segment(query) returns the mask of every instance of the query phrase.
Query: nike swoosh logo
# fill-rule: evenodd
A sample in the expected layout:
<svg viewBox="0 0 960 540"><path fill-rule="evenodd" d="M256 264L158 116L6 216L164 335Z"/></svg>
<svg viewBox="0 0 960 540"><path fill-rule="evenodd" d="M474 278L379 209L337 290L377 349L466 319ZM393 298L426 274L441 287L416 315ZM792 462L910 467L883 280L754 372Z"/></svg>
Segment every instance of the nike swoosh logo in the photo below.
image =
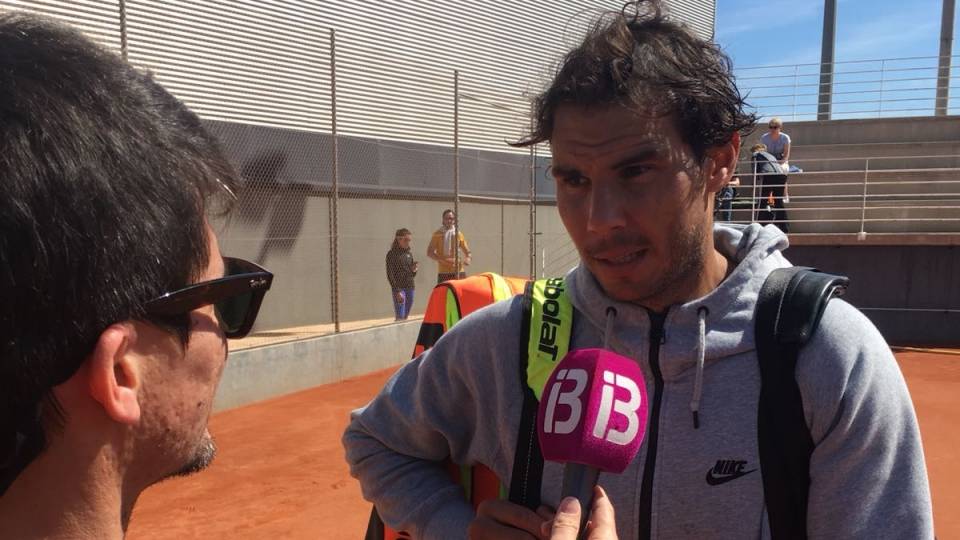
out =
<svg viewBox="0 0 960 540"><path fill-rule="evenodd" d="M706 482L712 486L720 485L731 481L756 471L757 469L735 473L718 477L713 475L713 469L709 469L706 475Z"/></svg>

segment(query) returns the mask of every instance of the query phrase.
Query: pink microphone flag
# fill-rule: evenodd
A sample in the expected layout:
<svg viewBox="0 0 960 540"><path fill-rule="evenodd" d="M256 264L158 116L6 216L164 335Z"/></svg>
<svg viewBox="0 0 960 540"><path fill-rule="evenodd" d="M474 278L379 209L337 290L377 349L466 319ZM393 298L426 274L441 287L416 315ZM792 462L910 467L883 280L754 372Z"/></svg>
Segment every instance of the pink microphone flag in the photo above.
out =
<svg viewBox="0 0 960 540"><path fill-rule="evenodd" d="M567 463L578 463L613 473L622 473L639 450L646 429L648 405L644 378L636 362L626 357L604 349L580 349L569 352L557 365L546 383L539 405L537 423L539 441L544 458L551 461Z"/></svg>

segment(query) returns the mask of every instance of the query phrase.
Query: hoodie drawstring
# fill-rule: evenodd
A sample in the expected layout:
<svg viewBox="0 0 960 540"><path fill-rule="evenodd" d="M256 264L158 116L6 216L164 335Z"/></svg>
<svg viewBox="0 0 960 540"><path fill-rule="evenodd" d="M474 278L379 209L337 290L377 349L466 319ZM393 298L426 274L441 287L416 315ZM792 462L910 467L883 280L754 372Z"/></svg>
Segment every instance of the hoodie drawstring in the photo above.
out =
<svg viewBox="0 0 960 540"><path fill-rule="evenodd" d="M708 308L701 306L698 310L698 326L697 359L694 386L692 399L690 403L690 409L692 413L694 429L699 429L699 415L700 401L702 396L703 376L705 357L705 346L706 318L709 313ZM610 343L613 333L613 327L617 314L617 310L612 306L608 306L606 312L606 318L603 339L603 348L610 351Z"/></svg>
<svg viewBox="0 0 960 540"><path fill-rule="evenodd" d="M610 342L613 331L613 325L618 311L612 306L608 306L606 312L606 319L603 340L603 348L610 351Z"/></svg>
<svg viewBox="0 0 960 540"><path fill-rule="evenodd" d="M690 408L692 413L694 428L699 430L699 410L702 393L703 375L705 355L705 337L706 317L710 311L705 307L701 306L698 310L698 331L697 354L697 360L693 394L690 404Z"/></svg>

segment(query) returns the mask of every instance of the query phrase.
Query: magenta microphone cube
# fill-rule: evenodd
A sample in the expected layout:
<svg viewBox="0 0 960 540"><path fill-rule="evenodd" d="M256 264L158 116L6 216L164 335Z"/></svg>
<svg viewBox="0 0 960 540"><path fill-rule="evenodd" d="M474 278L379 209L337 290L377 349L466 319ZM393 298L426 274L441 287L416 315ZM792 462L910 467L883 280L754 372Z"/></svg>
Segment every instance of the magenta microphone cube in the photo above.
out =
<svg viewBox="0 0 960 540"><path fill-rule="evenodd" d="M648 405L645 383L641 370L634 360L607 350L595 348L570 351L555 367L544 388L538 408L537 428L542 454L546 460L587 465L611 473L622 473L638 452L646 430Z"/></svg>

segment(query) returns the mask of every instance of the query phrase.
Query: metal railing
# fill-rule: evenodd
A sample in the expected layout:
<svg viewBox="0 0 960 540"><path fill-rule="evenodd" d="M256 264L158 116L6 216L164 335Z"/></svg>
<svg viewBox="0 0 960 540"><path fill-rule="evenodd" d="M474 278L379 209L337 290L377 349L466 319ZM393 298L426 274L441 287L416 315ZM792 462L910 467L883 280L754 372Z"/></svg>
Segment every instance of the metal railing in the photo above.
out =
<svg viewBox="0 0 960 540"><path fill-rule="evenodd" d="M760 222L786 226L791 234L856 233L860 235L871 233L960 233L960 154L856 157L816 159L815 164L819 170L793 172L786 176L780 173L754 173L755 161L742 162L740 168L741 186L731 212L732 222ZM774 210L780 210L786 214L775 215Z"/></svg>
<svg viewBox="0 0 960 540"><path fill-rule="evenodd" d="M960 76L955 72L960 65L960 55L949 56L949 68L945 71L939 64L940 57L930 56L848 61L834 63L832 91L821 92L820 63L745 67L735 69L736 84L750 105L761 118L779 117L796 121L817 119L818 105L821 98L832 93L832 119L916 116L928 116L937 113L937 88L948 91L945 114L960 114Z"/></svg>

